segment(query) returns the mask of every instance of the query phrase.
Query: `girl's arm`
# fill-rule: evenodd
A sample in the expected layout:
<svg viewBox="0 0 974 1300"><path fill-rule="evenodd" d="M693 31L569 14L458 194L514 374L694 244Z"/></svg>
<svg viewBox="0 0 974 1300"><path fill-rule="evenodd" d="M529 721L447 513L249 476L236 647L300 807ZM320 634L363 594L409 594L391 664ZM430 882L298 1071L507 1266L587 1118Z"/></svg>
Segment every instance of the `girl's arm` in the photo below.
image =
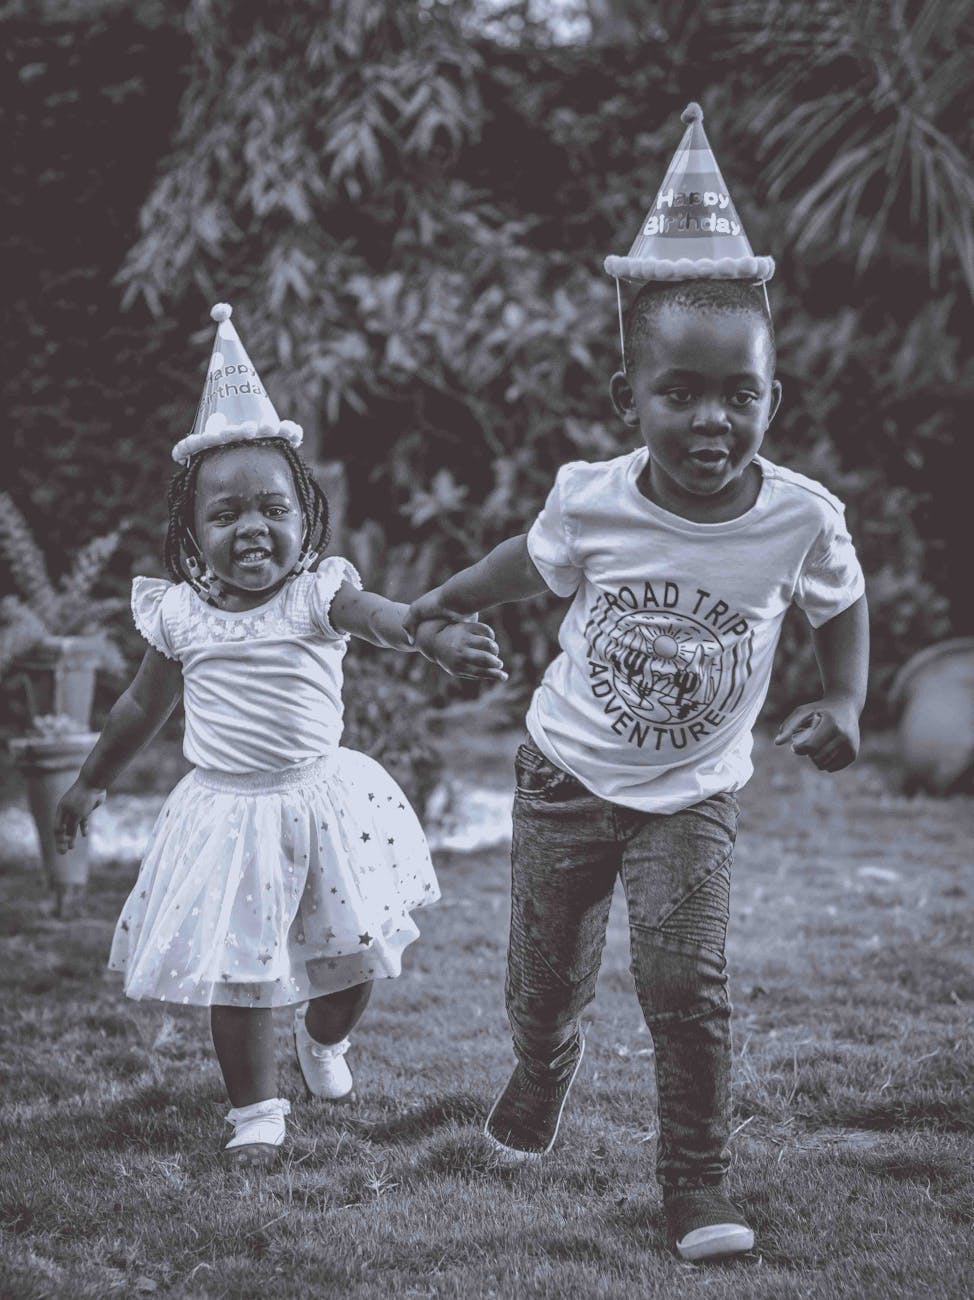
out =
<svg viewBox="0 0 974 1300"><path fill-rule="evenodd" d="M446 619L452 621L496 604L513 602L548 592L549 588L534 565L527 548L527 535L523 534L501 542L483 559L458 573L411 605L404 624L408 633L414 634L421 623L428 619Z"/></svg>
<svg viewBox="0 0 974 1300"><path fill-rule="evenodd" d="M866 698L869 656L869 629L866 597L862 596L846 610L811 632L823 688L822 697L816 702L800 706L791 713L780 728L774 742L779 745L803 733L793 745L794 753L808 755L819 769L837 771L851 764L857 756L860 742L859 720Z"/></svg>
<svg viewBox="0 0 974 1300"><path fill-rule="evenodd" d="M61 853L73 845L78 828L87 834L87 820L93 810L104 802L106 791L131 760L156 734L172 712L182 693L182 674L180 665L149 647L132 683L113 706L99 739L88 756L76 781L61 799L56 813L55 830L56 846Z"/></svg>
<svg viewBox="0 0 974 1300"><path fill-rule="evenodd" d="M344 581L331 603L329 616L332 627L337 631L352 634L380 647L409 653L417 650L453 676L507 680L491 627L477 622L465 622L449 625L443 620L430 622L415 641L406 634L403 621L408 607L371 592L359 590Z"/></svg>

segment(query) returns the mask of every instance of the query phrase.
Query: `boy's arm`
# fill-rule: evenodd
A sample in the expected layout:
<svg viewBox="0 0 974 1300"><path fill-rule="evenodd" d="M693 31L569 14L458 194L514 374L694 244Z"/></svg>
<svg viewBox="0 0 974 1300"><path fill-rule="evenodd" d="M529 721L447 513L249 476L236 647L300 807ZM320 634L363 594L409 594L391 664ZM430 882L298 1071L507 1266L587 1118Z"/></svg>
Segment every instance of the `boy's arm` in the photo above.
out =
<svg viewBox="0 0 974 1300"><path fill-rule="evenodd" d="M414 635L419 624L428 619L444 619L452 622L493 605L521 600L550 590L532 561L528 551L526 534L506 539L480 561L456 574L412 604L404 622L406 632Z"/></svg>
<svg viewBox="0 0 974 1300"><path fill-rule="evenodd" d="M331 603L329 617L332 627L337 631L355 635L379 647L410 653L418 651L452 675L507 681L490 626L477 622L465 622L451 628L444 619L430 624L414 641L404 630L405 604L394 602L376 593L359 590L348 582L343 582Z"/></svg>
<svg viewBox="0 0 974 1300"><path fill-rule="evenodd" d="M55 845L61 853L72 846L79 826L86 835L88 816L104 801L106 791L131 760L156 734L171 714L183 691L181 665L149 647L132 683L112 708L101 735L85 761L77 779L59 802L55 820Z"/></svg>
<svg viewBox="0 0 974 1300"><path fill-rule="evenodd" d="M791 713L779 729L774 744L783 744L801 732L803 737L792 745L795 753L808 755L820 769L832 772L840 770L855 761L859 747L859 718L866 699L869 653L869 632L867 599L863 595L843 612L811 632L823 688L822 697L817 702L800 706Z"/></svg>

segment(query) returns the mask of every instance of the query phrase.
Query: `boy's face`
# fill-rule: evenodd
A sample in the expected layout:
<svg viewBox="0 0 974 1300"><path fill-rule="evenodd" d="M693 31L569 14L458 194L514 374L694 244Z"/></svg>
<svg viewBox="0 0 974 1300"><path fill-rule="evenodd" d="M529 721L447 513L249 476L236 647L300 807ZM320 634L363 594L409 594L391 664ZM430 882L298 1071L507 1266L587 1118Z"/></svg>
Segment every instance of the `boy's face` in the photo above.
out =
<svg viewBox="0 0 974 1300"><path fill-rule="evenodd" d="M284 456L274 448L242 446L210 455L200 468L195 491L194 532L206 561L230 591L248 595L263 593L281 583L298 561L304 532L304 521L290 466Z"/></svg>
<svg viewBox="0 0 974 1300"><path fill-rule="evenodd" d="M614 407L628 425L638 425L650 453L650 482L660 500L705 499L715 504L735 499L742 475L758 451L780 401L781 387L772 374L769 338L762 321L752 314L664 306L640 346L631 375L615 373L610 386Z"/></svg>

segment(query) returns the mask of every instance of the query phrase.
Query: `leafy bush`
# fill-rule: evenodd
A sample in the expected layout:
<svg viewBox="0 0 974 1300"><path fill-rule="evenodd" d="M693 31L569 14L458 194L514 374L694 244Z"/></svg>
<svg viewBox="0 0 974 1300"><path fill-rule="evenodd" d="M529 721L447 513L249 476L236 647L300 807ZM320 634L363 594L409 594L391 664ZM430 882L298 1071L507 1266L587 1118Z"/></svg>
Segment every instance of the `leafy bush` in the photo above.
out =
<svg viewBox="0 0 974 1300"><path fill-rule="evenodd" d="M872 594L876 717L889 675L905 657L946 632L974 629L960 442L974 385L970 337L970 127L961 4L744 0L722 4L604 0L598 28L566 44L528 4L505 5L489 22L475 0L405 6L390 0L301 1L257 13L239 0L185 6L170 0L128 7L91 1L8 26L17 67L15 161L3 179L18 222L11 286L14 315L6 408L11 414L11 458L28 518L49 517L48 550L53 557L140 503L129 544L155 553L162 542L168 449L191 421L207 349L206 306L218 297L235 301L242 334L281 412L305 424L311 460L324 453L347 466L352 549L368 532L372 554L390 553L388 594L402 597L420 575L437 580L532 520L561 461L611 457L633 445L609 410L605 385L618 360L614 288L600 267L606 252L624 252L672 153L684 102L702 97L708 130L755 249L773 251L779 267L771 289L785 399L767 447L769 456L822 477L847 503ZM497 613L510 667L534 681L554 649L560 606L539 600ZM806 634L790 622L769 709L815 688ZM86 140L104 140L115 169L99 167ZM74 233L66 239L61 215L70 196ZM120 267L126 316L111 284ZM145 130L128 130L136 106ZM421 673L407 658L394 671Z"/></svg>
<svg viewBox="0 0 974 1300"><path fill-rule="evenodd" d="M106 621L126 604L115 598L93 599L92 589L120 543L120 530L89 541L77 554L70 570L56 585L50 581L44 557L25 520L9 494L0 491L0 556L20 594L0 597L0 676L20 657L45 638L53 636L98 636L101 640L99 666L117 672L124 671L125 660L106 633Z"/></svg>
<svg viewBox="0 0 974 1300"><path fill-rule="evenodd" d="M430 738L425 697L409 683L390 676L378 663L351 655L346 658L344 691L345 719L344 745L368 754L383 766L402 787L418 816L423 817L428 801L442 771L442 762Z"/></svg>

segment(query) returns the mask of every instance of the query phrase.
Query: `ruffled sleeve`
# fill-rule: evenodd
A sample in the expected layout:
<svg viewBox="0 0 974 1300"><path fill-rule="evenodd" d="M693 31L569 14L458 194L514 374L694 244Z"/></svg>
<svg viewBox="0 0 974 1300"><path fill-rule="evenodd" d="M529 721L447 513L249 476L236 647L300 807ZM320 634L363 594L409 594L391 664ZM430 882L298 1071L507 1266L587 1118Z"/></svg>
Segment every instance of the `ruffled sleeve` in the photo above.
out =
<svg viewBox="0 0 974 1300"><path fill-rule="evenodd" d="M362 581L355 567L348 560L334 555L325 559L312 577L309 604L309 611L314 628L330 639L347 639L347 634L339 632L331 625L330 610L332 602L343 583L347 582L358 590L362 590Z"/></svg>
<svg viewBox="0 0 974 1300"><path fill-rule="evenodd" d="M175 585L167 580L137 576L132 581L131 607L135 624L139 632L152 647L169 659L178 660L166 622L165 599L168 593L175 590Z"/></svg>

